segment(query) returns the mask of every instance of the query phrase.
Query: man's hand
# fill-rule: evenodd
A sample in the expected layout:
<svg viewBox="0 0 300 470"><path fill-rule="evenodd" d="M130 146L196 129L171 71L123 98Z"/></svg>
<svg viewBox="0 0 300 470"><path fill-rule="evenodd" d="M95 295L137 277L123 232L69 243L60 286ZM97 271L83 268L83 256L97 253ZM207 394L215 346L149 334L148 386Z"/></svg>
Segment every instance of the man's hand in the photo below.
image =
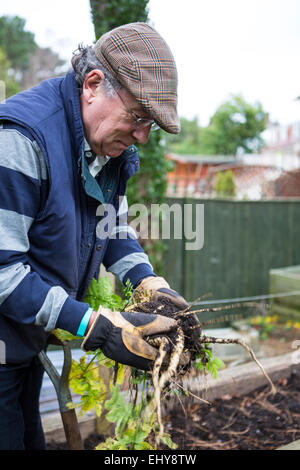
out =
<svg viewBox="0 0 300 470"><path fill-rule="evenodd" d="M139 295L146 294L150 294L152 300L159 300L159 298L164 297L168 297L177 308L178 306L178 310L182 310L188 307L188 304L184 298L178 293L170 288L170 287L166 280L162 277L155 277L151 276L144 279L140 283L135 290L134 294L138 300Z"/></svg>
<svg viewBox="0 0 300 470"><path fill-rule="evenodd" d="M87 329L86 336L82 344L83 351L92 351L100 348L107 357L118 362L144 370L148 370L158 355L158 351L143 340L143 337L158 334L166 333L172 330L176 325L176 320L159 315L140 313L112 311L101 306L98 311L93 313Z"/></svg>

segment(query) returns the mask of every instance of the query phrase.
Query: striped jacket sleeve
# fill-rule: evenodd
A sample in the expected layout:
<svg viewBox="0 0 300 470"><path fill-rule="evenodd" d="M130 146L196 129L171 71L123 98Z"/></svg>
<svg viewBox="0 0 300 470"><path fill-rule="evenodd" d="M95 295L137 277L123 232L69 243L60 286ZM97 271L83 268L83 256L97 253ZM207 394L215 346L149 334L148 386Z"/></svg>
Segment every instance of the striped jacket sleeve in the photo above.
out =
<svg viewBox="0 0 300 470"><path fill-rule="evenodd" d="M28 234L40 207L42 186L47 184L47 170L44 158L41 151L35 142L15 128L2 127L0 129L0 314L20 323L42 325L46 331L50 331L58 327L76 334L79 325L89 305L70 298L65 290L59 286L49 286L26 262L26 254L29 250L30 244Z"/></svg>
<svg viewBox="0 0 300 470"><path fill-rule="evenodd" d="M120 196L120 204L117 214L115 227L112 231L110 237L107 250L104 259L104 264L107 270L113 273L124 285L128 279L135 288L143 278L150 276L156 276L148 257L137 240L137 235L131 226L127 224L128 208L126 196Z"/></svg>

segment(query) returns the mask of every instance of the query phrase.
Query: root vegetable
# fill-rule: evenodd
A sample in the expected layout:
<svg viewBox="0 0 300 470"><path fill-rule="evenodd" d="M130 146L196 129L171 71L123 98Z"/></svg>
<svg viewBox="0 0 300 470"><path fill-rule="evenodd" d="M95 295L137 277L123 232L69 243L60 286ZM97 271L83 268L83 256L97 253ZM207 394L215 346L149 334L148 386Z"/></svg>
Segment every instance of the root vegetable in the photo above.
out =
<svg viewBox="0 0 300 470"><path fill-rule="evenodd" d="M152 376L154 391L154 398L157 414L159 426L159 432L156 438L156 444L158 445L164 432L163 424L161 414L161 395L171 382L175 382L176 378L182 376L191 370L192 362L200 353L205 359L205 348L210 344L217 343L228 344L232 343L239 344L249 352L252 358L259 366L271 387L271 393L277 393L274 385L261 364L260 364L251 348L245 343L238 339L226 339L202 336L202 325L197 318L196 313L206 311L225 310L235 306L227 306L191 311L191 306L179 312L177 308L168 298L164 297L156 301L143 301L128 308L131 311L142 311L146 313L154 313L175 318L178 326L166 336L157 336L145 338L147 342L158 349L159 353L152 370Z"/></svg>

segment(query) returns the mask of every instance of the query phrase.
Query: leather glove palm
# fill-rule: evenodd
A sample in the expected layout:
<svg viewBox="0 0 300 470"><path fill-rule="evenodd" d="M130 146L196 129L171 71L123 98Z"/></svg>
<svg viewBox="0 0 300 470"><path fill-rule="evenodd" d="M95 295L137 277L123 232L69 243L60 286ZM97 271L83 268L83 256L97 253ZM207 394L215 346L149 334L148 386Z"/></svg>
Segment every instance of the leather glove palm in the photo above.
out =
<svg viewBox="0 0 300 470"><path fill-rule="evenodd" d="M157 350L144 341L143 337L168 332L176 326L176 320L159 315L140 313L112 311L100 306L97 315L82 344L83 351L92 351L100 348L107 357L118 362L144 370L148 370L158 354Z"/></svg>

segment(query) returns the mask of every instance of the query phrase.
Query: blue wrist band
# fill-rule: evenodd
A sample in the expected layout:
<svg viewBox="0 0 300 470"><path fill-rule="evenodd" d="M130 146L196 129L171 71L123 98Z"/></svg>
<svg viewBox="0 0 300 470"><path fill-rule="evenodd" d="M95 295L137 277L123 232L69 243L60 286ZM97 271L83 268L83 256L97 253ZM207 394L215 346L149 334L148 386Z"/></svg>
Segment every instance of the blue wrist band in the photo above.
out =
<svg viewBox="0 0 300 470"><path fill-rule="evenodd" d="M77 336L83 337L89 322L91 315L93 311L93 308L89 308L85 314L84 315L81 321L77 332Z"/></svg>

